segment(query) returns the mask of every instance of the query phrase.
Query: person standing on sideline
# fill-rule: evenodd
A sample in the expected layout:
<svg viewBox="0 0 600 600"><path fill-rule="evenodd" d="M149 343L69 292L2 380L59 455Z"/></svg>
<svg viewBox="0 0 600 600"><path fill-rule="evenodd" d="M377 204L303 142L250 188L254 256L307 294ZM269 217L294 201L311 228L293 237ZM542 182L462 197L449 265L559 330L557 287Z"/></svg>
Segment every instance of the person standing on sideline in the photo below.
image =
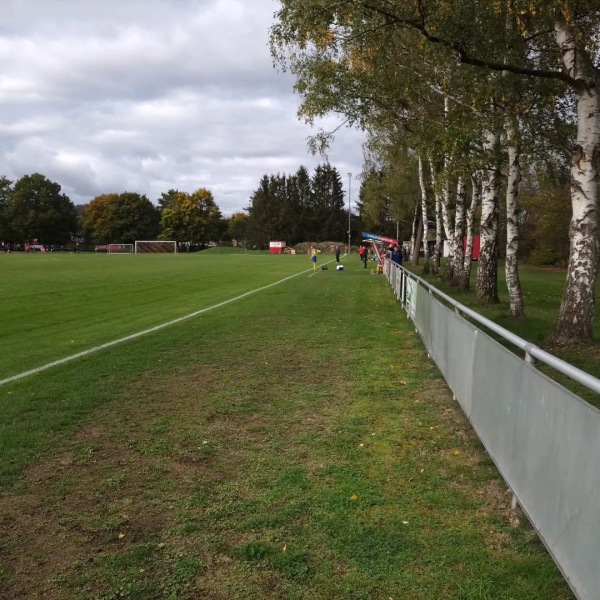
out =
<svg viewBox="0 0 600 600"><path fill-rule="evenodd" d="M360 259L363 261L364 267L362 268L367 269L368 251L366 247L367 246L361 245L359 252L360 255Z"/></svg>
<svg viewBox="0 0 600 600"><path fill-rule="evenodd" d="M336 246L335 253L335 258L337 263L339 263L340 253L340 247L338 246Z"/></svg>
<svg viewBox="0 0 600 600"><path fill-rule="evenodd" d="M315 249L311 244L310 251L311 259L313 266L313 271L315 271L316 273L317 267L317 249Z"/></svg>

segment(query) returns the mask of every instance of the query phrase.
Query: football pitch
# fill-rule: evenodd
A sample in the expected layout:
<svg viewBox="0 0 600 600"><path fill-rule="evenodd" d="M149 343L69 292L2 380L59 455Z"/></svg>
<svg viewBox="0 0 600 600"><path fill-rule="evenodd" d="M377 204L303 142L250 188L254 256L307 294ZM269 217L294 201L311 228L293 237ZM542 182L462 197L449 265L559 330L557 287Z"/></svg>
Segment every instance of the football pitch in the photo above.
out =
<svg viewBox="0 0 600 600"><path fill-rule="evenodd" d="M9 255L3 256L1 288L2 306L0 321L4 351L0 360L0 381L26 368L34 369L47 363L184 317L297 273L310 265L300 263L297 257L287 257L276 265L270 255L233 253L202 255L95 255L83 254Z"/></svg>
<svg viewBox="0 0 600 600"><path fill-rule="evenodd" d="M523 516L510 510L509 495L381 276L364 269L357 256L342 259L344 271L336 271L332 255L318 257L329 269L313 273L307 256L274 256L258 253L208 251L189 255L0 255L0 340L0 598L100 599L391 599L569 599L574 596Z"/></svg>

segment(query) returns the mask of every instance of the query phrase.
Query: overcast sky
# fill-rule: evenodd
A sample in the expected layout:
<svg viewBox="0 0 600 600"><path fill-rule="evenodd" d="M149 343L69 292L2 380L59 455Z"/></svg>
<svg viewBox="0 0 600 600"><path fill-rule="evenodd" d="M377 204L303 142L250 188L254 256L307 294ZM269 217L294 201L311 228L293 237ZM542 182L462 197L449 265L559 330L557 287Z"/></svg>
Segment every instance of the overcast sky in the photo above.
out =
<svg viewBox="0 0 600 600"><path fill-rule="evenodd" d="M0 26L0 174L14 181L24 175L37 172L58 183L75 204L83 204L102 193L139 192L156 202L162 192L172 189L191 192L201 187L209 188L225 216L244 209L263 174L294 173L303 164L311 171L325 159L309 154L305 140L313 131L296 117L299 98L292 92L293 78L274 70L268 47L268 34L278 2L269 0L2 0ZM340 171L346 189L349 172L353 173L351 188L353 203L357 197L362 159L362 134L342 128L329 153L329 162ZM332 130L340 121L333 117L320 125Z"/></svg>

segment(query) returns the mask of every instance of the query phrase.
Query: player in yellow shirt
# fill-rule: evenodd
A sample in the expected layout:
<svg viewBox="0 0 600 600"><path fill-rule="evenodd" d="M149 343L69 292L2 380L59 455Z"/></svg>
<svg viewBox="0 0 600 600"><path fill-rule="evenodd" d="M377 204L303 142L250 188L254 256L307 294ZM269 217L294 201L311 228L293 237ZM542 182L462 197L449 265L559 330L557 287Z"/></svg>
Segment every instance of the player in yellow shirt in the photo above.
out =
<svg viewBox="0 0 600 600"><path fill-rule="evenodd" d="M313 271L317 271L317 249L312 246L311 245L310 251L311 259L313 266Z"/></svg>

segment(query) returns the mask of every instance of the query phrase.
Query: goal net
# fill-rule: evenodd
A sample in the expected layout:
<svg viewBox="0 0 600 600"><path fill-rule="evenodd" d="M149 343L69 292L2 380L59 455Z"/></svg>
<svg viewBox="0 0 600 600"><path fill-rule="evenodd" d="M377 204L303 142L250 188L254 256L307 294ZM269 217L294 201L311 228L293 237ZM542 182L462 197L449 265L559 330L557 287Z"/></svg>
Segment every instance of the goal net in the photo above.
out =
<svg viewBox="0 0 600 600"><path fill-rule="evenodd" d="M146 253L177 253L177 241L159 241L155 240L153 241L135 241L135 254Z"/></svg>
<svg viewBox="0 0 600 600"><path fill-rule="evenodd" d="M108 244L106 249L108 254L132 254L134 250L133 244Z"/></svg>

